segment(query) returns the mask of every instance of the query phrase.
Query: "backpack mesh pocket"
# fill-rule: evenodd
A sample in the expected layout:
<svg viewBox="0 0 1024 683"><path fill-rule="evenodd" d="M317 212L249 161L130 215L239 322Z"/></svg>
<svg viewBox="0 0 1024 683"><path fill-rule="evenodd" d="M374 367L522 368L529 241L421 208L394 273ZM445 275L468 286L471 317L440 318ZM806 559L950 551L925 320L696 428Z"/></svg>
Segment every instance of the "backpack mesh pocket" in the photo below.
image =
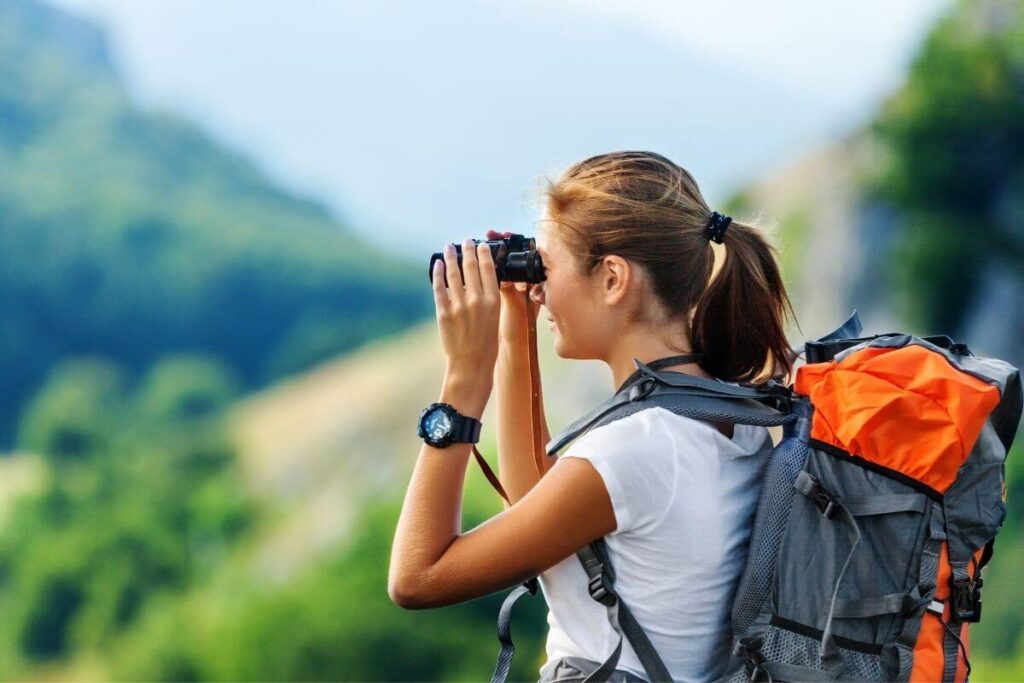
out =
<svg viewBox="0 0 1024 683"><path fill-rule="evenodd" d="M768 662L785 662L791 665L822 671L827 671L837 678L856 681L870 681L889 680L890 676L885 673L880 654L872 654L842 647L838 648L840 663L838 669L827 669L820 661L820 643L817 639L774 625L769 625L763 634L760 652Z"/></svg>

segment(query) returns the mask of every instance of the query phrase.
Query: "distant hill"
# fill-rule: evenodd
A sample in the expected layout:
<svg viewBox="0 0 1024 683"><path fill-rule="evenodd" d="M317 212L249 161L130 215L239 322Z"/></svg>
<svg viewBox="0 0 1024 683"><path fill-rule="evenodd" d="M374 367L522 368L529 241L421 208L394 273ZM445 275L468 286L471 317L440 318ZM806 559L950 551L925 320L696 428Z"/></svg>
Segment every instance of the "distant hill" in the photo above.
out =
<svg viewBox="0 0 1024 683"><path fill-rule="evenodd" d="M351 524L370 501L397 496L403 491L422 442L416 435L415 423L422 407L437 399L443 377L444 359L435 323L431 321L387 340L380 341L246 398L231 409L229 422L243 468L255 494L279 514L254 558L257 573L273 577L288 576L318 554L332 550L351 536ZM604 365L596 361L565 361L554 355L552 333L542 325L538 328L538 344L547 416L553 430L561 427L612 393L611 378ZM483 455L493 457L494 399L483 415ZM481 471L471 471L466 478L484 480ZM500 511L499 498L495 492L492 503ZM473 461L470 470L480 469Z"/></svg>
<svg viewBox="0 0 1024 683"><path fill-rule="evenodd" d="M248 160L219 145L191 123L165 113L139 110L127 97L99 28L34 0L6 0L0 4L0 378L0 447L10 444L21 406L56 361L66 356L101 355L135 371L165 352L184 351L214 355L252 387L398 330L430 313L431 305L424 269L371 248L318 203L280 191Z"/></svg>

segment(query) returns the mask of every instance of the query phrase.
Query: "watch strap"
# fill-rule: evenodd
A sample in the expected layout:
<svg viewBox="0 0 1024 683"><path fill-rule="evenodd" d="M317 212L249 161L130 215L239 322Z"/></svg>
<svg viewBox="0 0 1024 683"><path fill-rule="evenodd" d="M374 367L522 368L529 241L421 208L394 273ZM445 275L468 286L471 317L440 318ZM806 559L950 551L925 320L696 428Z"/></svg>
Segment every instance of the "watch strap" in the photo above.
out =
<svg viewBox="0 0 1024 683"><path fill-rule="evenodd" d="M461 414L456 411L453 421L453 425L452 442L469 443L474 444L479 442L481 432L482 424L479 420Z"/></svg>

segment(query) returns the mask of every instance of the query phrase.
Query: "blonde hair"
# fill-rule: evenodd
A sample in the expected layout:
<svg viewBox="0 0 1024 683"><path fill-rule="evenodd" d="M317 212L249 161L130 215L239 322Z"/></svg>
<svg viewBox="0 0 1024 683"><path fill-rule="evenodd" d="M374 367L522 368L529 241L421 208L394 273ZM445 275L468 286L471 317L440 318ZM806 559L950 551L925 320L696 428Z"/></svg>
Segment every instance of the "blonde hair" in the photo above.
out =
<svg viewBox="0 0 1024 683"><path fill-rule="evenodd" d="M595 156L573 165L544 188L548 216L575 258L581 276L590 277L605 255L615 254L641 267L649 276L655 294L668 313L684 321L694 350L703 354L700 365L712 376L727 380L747 382L790 375L792 350L785 336L786 308L796 318L779 272L775 249L757 225L733 220L724 234L725 260L712 281L714 254L706 228L712 214L691 174L661 155L644 151L622 151Z"/></svg>

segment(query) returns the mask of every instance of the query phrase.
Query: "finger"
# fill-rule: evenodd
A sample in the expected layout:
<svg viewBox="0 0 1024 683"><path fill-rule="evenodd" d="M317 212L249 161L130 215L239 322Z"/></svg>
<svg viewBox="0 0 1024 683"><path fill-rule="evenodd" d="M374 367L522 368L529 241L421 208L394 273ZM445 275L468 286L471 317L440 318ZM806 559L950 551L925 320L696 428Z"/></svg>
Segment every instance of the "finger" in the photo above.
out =
<svg viewBox="0 0 1024 683"><path fill-rule="evenodd" d="M494 300L497 298L499 291L496 269L490 247L485 242L477 246L477 251L480 277L483 295L487 298Z"/></svg>
<svg viewBox="0 0 1024 683"><path fill-rule="evenodd" d="M482 294L482 290L479 271L476 246L470 238L465 238L462 245L463 265L463 274L467 301L475 301L479 300Z"/></svg>
<svg viewBox="0 0 1024 683"><path fill-rule="evenodd" d="M444 254L445 268L448 284L448 293L452 304L461 304L464 298L464 294L462 278L458 265L457 256L454 245L450 243L445 248Z"/></svg>
<svg viewBox="0 0 1024 683"><path fill-rule="evenodd" d="M448 308L450 304L449 297L444 284L445 272L446 268L443 260L439 259L434 264L432 282L432 286L436 311L438 317L440 318L443 314L448 312Z"/></svg>

